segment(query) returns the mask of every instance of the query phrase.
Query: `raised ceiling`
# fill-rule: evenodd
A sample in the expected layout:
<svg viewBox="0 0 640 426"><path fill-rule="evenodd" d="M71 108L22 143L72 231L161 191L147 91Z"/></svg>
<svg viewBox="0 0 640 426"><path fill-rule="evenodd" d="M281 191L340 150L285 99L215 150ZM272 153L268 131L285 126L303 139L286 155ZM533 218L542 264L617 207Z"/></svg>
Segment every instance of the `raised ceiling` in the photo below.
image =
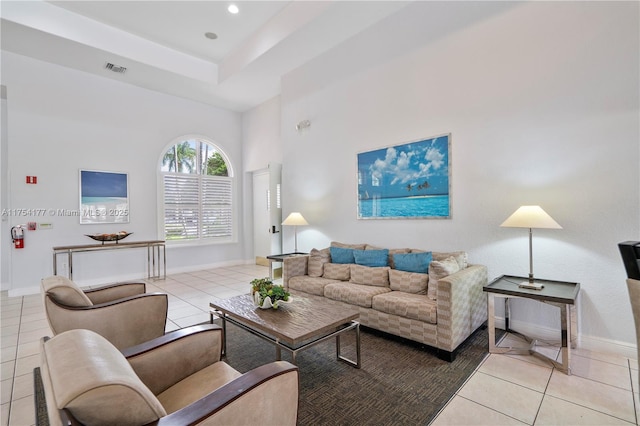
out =
<svg viewBox="0 0 640 426"><path fill-rule="evenodd" d="M238 1L240 12L234 16L226 10L231 1L3 1L0 10L1 19L2 50L12 52L154 90L237 111L245 111L279 94L282 76L370 27L410 3L406 1ZM107 62L126 68L126 73L116 73L105 68ZM214 40L204 37L205 32L214 32L218 37Z"/></svg>

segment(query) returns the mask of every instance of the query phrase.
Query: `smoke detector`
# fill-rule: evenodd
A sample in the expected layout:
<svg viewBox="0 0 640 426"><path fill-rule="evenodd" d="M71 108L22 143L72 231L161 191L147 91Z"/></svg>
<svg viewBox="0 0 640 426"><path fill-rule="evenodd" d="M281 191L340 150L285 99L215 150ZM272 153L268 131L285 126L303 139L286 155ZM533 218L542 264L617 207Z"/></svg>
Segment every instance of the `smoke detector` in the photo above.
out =
<svg viewBox="0 0 640 426"><path fill-rule="evenodd" d="M122 66L116 65L112 63L108 63L108 61L105 65L105 69L110 70L117 73L121 73L121 74L125 73L127 68Z"/></svg>

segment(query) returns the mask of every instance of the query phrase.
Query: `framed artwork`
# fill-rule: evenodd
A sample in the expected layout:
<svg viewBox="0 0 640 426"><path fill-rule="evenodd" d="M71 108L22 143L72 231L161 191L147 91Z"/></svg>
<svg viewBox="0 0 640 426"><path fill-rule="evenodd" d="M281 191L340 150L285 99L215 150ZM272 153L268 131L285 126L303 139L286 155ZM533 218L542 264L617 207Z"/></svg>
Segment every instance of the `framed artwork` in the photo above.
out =
<svg viewBox="0 0 640 426"><path fill-rule="evenodd" d="M451 217L450 204L450 154L451 134L444 134L430 138L360 153L357 154L358 191L357 196L357 219L447 219Z"/></svg>
<svg viewBox="0 0 640 426"><path fill-rule="evenodd" d="M79 184L80 190L80 224L129 223L129 200L128 177L126 173L111 172L88 170L80 170L80 180Z"/></svg>

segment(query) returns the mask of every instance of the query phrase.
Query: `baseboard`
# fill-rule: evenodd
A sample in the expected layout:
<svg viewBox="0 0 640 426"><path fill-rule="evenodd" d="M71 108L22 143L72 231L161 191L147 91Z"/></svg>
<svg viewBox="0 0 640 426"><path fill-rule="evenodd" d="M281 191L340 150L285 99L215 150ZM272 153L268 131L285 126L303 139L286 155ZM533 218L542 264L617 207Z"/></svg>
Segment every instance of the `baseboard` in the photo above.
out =
<svg viewBox="0 0 640 426"><path fill-rule="evenodd" d="M192 272L222 267L235 266L241 264L246 265L253 264L256 262L253 260L232 260L178 268L171 268L167 267L167 275ZM79 287L84 288L120 282L147 280L147 278L138 274L125 274L127 275L109 276L98 279L78 280L74 280ZM8 297L14 297L26 296L40 293L40 286L25 287L13 289L8 289ZM153 283L153 279L148 281Z"/></svg>
<svg viewBox="0 0 640 426"><path fill-rule="evenodd" d="M585 335L578 333L576 345L581 349L597 352L616 355L637 360L638 355L636 346L627 342L620 341ZM529 337L551 342L560 342L560 330L540 326L526 322L510 319L510 328ZM496 317L495 322L496 328L505 329L505 320L501 317Z"/></svg>
<svg viewBox="0 0 640 426"><path fill-rule="evenodd" d="M207 269L211 269L216 268L233 266L242 265L250 265L255 264L255 259L249 259L247 260L232 260L217 262L206 264L202 264L176 268L167 268L167 275L200 271Z"/></svg>

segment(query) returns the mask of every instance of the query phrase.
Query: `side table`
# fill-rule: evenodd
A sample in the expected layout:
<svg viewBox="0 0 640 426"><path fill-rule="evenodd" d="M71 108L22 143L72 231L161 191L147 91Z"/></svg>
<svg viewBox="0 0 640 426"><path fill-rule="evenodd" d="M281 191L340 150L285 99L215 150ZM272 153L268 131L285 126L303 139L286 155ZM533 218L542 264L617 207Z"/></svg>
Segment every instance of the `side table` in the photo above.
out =
<svg viewBox="0 0 640 426"><path fill-rule="evenodd" d="M567 374L571 375L570 357L572 330L575 325L571 313L575 311L575 307L580 287L579 283L538 279L534 281L545 286L540 290L529 289L518 287L521 282L527 281L527 277L522 277L507 275L502 275L483 287L488 296L488 319L489 353L504 353L508 352L533 355L549 361L556 367ZM519 298L535 300L560 308L561 334L561 348L562 362L560 363L535 350L537 340L509 329L509 321L510 311L509 298ZM521 336L532 345L527 349L522 349L507 347L497 347L495 340L495 297L501 297L505 299L505 331Z"/></svg>
<svg viewBox="0 0 640 426"><path fill-rule="evenodd" d="M302 256L307 256L308 254L309 253L297 252L291 252L293 253L278 254L272 255L265 257L268 259L269 263L269 278L273 279L273 274L272 263L275 262L283 262L285 258L289 257Z"/></svg>

